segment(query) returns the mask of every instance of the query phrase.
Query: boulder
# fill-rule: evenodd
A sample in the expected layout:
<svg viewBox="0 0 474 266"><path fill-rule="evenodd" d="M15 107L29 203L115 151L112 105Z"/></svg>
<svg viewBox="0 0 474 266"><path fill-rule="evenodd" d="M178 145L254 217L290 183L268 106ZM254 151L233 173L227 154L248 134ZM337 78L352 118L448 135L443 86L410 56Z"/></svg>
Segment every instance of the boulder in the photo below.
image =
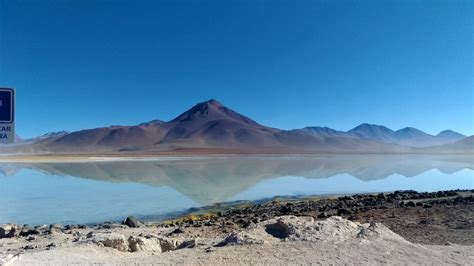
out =
<svg viewBox="0 0 474 266"><path fill-rule="evenodd" d="M27 236L35 234L40 234L41 232L39 230L32 227L28 225L25 225L22 229L19 234L21 236Z"/></svg>
<svg viewBox="0 0 474 266"><path fill-rule="evenodd" d="M49 233L50 230L50 226L45 224L41 225L35 226L35 230L36 230L38 234L44 234Z"/></svg>
<svg viewBox="0 0 474 266"><path fill-rule="evenodd" d="M11 224L2 224L4 225L0 225L0 239L5 238L11 238L17 236L19 231L20 231L17 225Z"/></svg>
<svg viewBox="0 0 474 266"><path fill-rule="evenodd" d="M131 252L147 251L156 252L162 252L161 245L159 239L154 238L150 238L140 237L130 236L128 240L128 242L129 248Z"/></svg>
<svg viewBox="0 0 474 266"><path fill-rule="evenodd" d="M122 224L127 225L129 227L136 228L140 227L141 223L138 219L133 216L128 216L123 222Z"/></svg>
<svg viewBox="0 0 474 266"><path fill-rule="evenodd" d="M129 247L128 246L128 242L124 235L122 235L114 233L97 233L92 236L92 242L103 246L112 248L116 249L120 251L128 251Z"/></svg>
<svg viewBox="0 0 474 266"><path fill-rule="evenodd" d="M176 249L178 245L176 240L173 240L165 238L159 238L159 240L161 247L161 251L163 252L167 252L172 251Z"/></svg>
<svg viewBox="0 0 474 266"><path fill-rule="evenodd" d="M64 230L66 228L61 224L50 224L49 228L52 229L60 230Z"/></svg>

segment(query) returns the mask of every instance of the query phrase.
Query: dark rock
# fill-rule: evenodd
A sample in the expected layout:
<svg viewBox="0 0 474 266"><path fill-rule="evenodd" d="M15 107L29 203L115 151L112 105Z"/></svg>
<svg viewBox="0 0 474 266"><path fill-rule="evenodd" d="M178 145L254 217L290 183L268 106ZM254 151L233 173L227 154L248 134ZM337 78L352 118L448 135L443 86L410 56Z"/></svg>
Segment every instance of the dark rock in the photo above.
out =
<svg viewBox="0 0 474 266"><path fill-rule="evenodd" d="M337 199L345 201L350 201L354 200L354 197L350 196L343 196L345 197L340 197Z"/></svg>
<svg viewBox="0 0 474 266"><path fill-rule="evenodd" d="M65 228L65 230L68 230L79 229L79 225L66 225Z"/></svg>
<svg viewBox="0 0 474 266"><path fill-rule="evenodd" d="M193 248L196 246L197 242L196 238L191 240L187 240L178 245L176 249Z"/></svg>
<svg viewBox="0 0 474 266"><path fill-rule="evenodd" d="M169 233L168 232L168 236L171 236L175 234L180 234L186 232L180 227L179 227L175 229Z"/></svg>
<svg viewBox="0 0 474 266"><path fill-rule="evenodd" d="M417 205L412 201L410 201L405 204L405 205L409 207L414 207Z"/></svg>
<svg viewBox="0 0 474 266"><path fill-rule="evenodd" d="M348 215L354 213L350 210L345 208L341 208L339 209L338 210L338 215Z"/></svg>
<svg viewBox="0 0 474 266"><path fill-rule="evenodd" d="M286 215L292 213L293 211L292 207L287 205L288 206L283 206L280 208L280 212L284 215Z"/></svg>
<svg viewBox="0 0 474 266"><path fill-rule="evenodd" d="M419 223L420 224L425 225L430 224L430 221L426 219L422 219L424 220L420 220Z"/></svg>
<svg viewBox="0 0 474 266"><path fill-rule="evenodd" d="M233 222L231 221L227 221L226 220L225 225L230 226L235 226L237 225Z"/></svg>
<svg viewBox="0 0 474 266"><path fill-rule="evenodd" d="M103 223L98 226L98 229L109 229L124 228L125 226L120 224L114 223Z"/></svg>
<svg viewBox="0 0 474 266"><path fill-rule="evenodd" d="M42 233L38 230L28 225L25 225L22 229L19 235L22 236L27 236L37 234L38 234Z"/></svg>
<svg viewBox="0 0 474 266"><path fill-rule="evenodd" d="M323 212L321 213L316 217L321 218L328 218L329 216L327 212Z"/></svg>
<svg viewBox="0 0 474 266"><path fill-rule="evenodd" d="M218 243L213 246L216 247L223 247L229 245L240 245L259 244L263 244L262 240L255 239L246 234L242 232L232 232L231 234L227 235L225 239Z"/></svg>
<svg viewBox="0 0 474 266"><path fill-rule="evenodd" d="M348 217L348 220L353 221L355 221L359 219L360 218L356 215L352 215Z"/></svg>
<svg viewBox="0 0 474 266"><path fill-rule="evenodd" d="M122 224L127 225L127 226L132 228L136 228L140 227L141 222L133 216L128 216L123 222Z"/></svg>
<svg viewBox="0 0 474 266"><path fill-rule="evenodd" d="M417 194L417 192L413 190L398 190L400 191L395 191L394 194Z"/></svg>
<svg viewBox="0 0 474 266"><path fill-rule="evenodd" d="M238 220L237 221L236 223L242 227L245 228L247 227L252 223L248 220L250 219L244 218L242 218Z"/></svg>

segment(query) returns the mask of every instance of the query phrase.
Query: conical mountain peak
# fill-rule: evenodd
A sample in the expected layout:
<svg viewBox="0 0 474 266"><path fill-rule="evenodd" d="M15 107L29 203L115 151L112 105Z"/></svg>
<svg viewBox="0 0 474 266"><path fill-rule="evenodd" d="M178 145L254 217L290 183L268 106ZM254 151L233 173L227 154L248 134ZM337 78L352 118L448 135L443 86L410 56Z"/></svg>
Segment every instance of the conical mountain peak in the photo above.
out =
<svg viewBox="0 0 474 266"><path fill-rule="evenodd" d="M181 121L181 122L185 121L202 120L202 119L209 120L232 120L254 125L258 125L256 122L245 116L240 114L225 106L218 101L214 99L210 99L210 100L203 102L197 104L190 109L180 115L171 122Z"/></svg>
<svg viewBox="0 0 474 266"><path fill-rule="evenodd" d="M214 99L211 99L202 103L207 104L213 106L219 107L223 107L223 105L218 101Z"/></svg>

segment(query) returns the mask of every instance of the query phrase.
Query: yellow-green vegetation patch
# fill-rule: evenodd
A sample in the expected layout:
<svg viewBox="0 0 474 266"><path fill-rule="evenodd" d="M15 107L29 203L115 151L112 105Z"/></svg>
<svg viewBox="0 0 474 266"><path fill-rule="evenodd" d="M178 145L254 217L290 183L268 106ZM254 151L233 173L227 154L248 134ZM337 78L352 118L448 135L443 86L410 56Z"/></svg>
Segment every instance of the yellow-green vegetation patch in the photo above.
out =
<svg viewBox="0 0 474 266"><path fill-rule="evenodd" d="M187 214L178 218L170 220L167 220L160 222L164 225L168 225L179 224L191 221L199 221L208 220L217 217L217 214L214 212L208 212L204 213L193 213Z"/></svg>

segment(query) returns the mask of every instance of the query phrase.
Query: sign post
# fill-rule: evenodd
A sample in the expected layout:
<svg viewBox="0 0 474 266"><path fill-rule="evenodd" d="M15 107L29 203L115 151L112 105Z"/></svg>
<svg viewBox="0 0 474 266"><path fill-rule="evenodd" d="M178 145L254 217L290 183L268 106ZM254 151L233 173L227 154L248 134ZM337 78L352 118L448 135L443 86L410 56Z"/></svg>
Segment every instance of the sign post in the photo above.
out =
<svg viewBox="0 0 474 266"><path fill-rule="evenodd" d="M14 113L15 109L15 93L14 89L8 88L0 88L0 144L9 144L14 142L15 136L15 117Z"/></svg>

